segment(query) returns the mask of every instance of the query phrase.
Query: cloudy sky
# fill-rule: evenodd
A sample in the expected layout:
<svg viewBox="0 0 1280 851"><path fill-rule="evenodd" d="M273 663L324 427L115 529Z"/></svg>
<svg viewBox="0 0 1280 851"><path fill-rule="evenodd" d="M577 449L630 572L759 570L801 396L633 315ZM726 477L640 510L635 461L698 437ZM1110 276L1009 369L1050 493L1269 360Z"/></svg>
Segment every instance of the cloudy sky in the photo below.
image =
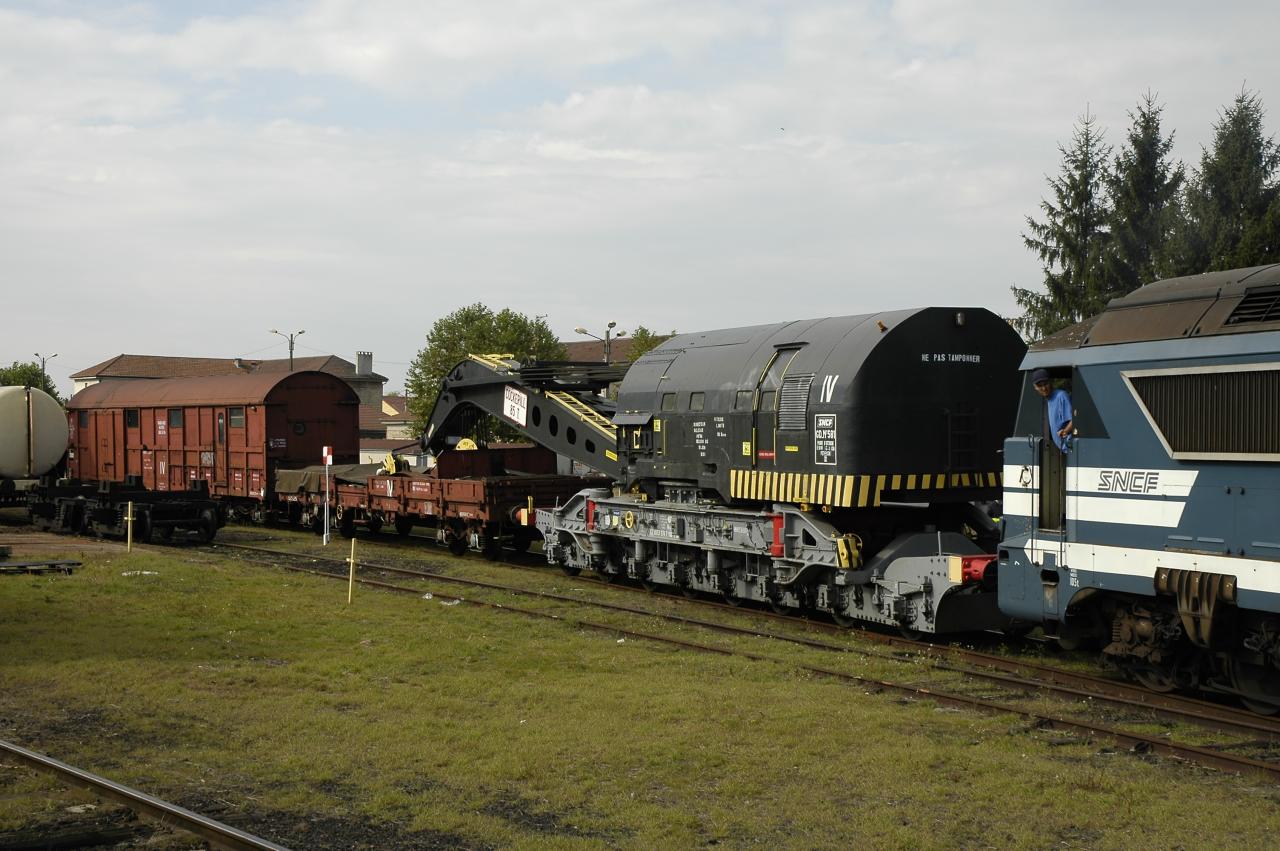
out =
<svg viewBox="0 0 1280 851"><path fill-rule="evenodd" d="M567 339L575 326L693 330L929 304L980 305L1011 314L1010 285L1036 286L1041 272L1019 238L1079 114L1091 109L1117 146L1140 94L1157 92L1182 159L1195 162L1220 108L1246 85L1272 108L1269 133L1280 127L1280 7L1273 3L1132 2L787 2L658 0L195 2L0 2L0 283L4 293L0 362L58 353L49 371L67 389L68 374L122 352L200 356L284 357L288 346L267 329L305 330L297 354L372 352L395 390L433 320L471 301L542 315Z"/></svg>

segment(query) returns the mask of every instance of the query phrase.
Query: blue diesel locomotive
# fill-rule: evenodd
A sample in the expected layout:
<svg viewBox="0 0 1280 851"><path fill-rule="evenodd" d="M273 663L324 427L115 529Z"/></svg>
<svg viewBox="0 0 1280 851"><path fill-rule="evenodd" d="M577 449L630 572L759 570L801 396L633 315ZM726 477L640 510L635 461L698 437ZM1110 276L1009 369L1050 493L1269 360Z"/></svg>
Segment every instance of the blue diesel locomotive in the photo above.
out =
<svg viewBox="0 0 1280 851"><path fill-rule="evenodd" d="M1257 712L1280 712L1280 385L1280 264L1159 281L1111 302L1104 312L1033 345L1022 363L1024 382L1015 430L1004 446L1004 537L998 556L1000 608L1015 619L1042 624L1066 646L1092 643L1137 680L1157 690L1184 688L1235 694ZM1030 380L1033 370L1044 370L1072 395L1074 434L1065 453L1052 441L1043 401Z"/></svg>

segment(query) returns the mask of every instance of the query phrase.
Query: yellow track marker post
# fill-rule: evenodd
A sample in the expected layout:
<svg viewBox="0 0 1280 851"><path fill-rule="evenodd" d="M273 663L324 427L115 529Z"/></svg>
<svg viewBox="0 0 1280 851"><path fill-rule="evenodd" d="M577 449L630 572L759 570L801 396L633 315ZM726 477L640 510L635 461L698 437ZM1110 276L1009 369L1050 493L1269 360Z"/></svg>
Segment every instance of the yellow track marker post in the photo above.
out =
<svg viewBox="0 0 1280 851"><path fill-rule="evenodd" d="M127 545L126 552L132 552L134 514L133 509L133 501L127 503L126 523L127 529Z"/></svg>
<svg viewBox="0 0 1280 851"><path fill-rule="evenodd" d="M353 536L351 543L351 552L349 562L349 575L348 598L348 605L352 602L353 598L356 563L355 555L356 545L356 540Z"/></svg>

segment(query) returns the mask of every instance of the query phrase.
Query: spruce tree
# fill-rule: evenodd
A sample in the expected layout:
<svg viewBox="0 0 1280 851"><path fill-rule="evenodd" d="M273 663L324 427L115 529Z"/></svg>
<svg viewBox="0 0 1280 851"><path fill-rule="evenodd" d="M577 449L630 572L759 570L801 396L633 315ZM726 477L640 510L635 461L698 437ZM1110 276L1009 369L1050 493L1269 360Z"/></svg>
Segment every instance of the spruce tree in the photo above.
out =
<svg viewBox="0 0 1280 851"><path fill-rule="evenodd" d="M1107 224L1109 213L1104 191L1111 148L1104 143L1103 132L1096 126L1096 119L1086 112L1077 123L1069 147L1058 146L1063 158L1059 177L1048 178L1052 198L1042 200L1040 207L1046 218L1041 222L1027 216L1028 234L1023 235L1025 245L1039 257L1043 264L1045 292L1012 287L1016 302L1025 312L1012 322L1022 334L1031 339L1039 339L1090 315L1103 307L1108 289L1105 278L1104 255L1108 241Z"/></svg>
<svg viewBox="0 0 1280 851"><path fill-rule="evenodd" d="M1202 151L1201 162L1185 192L1183 221L1168 262L1172 272L1186 274L1256 265L1279 260L1275 236L1280 218L1280 209L1272 209L1277 202L1276 170L1280 165L1280 147L1263 132L1264 109L1257 93L1244 90L1221 113L1210 148Z"/></svg>
<svg viewBox="0 0 1280 851"><path fill-rule="evenodd" d="M1162 106L1157 104L1154 95L1148 92L1129 115L1131 122L1126 141L1106 181L1110 206L1110 245L1106 257L1105 300L1123 295L1158 278L1157 258L1165 256L1179 213L1178 196L1185 179L1184 166L1171 160L1173 133L1166 137L1162 133L1161 120Z"/></svg>

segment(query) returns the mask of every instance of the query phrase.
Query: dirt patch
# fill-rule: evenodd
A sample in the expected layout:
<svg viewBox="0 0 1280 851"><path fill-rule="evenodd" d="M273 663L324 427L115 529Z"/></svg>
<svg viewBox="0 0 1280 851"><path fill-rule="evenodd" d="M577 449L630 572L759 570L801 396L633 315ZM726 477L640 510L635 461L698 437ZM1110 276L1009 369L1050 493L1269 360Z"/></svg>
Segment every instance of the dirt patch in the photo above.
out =
<svg viewBox="0 0 1280 851"><path fill-rule="evenodd" d="M537 809L535 803L512 792L506 792L483 808L484 814L500 818L515 826L527 831L539 834L599 838L597 834L582 830L559 814Z"/></svg>

